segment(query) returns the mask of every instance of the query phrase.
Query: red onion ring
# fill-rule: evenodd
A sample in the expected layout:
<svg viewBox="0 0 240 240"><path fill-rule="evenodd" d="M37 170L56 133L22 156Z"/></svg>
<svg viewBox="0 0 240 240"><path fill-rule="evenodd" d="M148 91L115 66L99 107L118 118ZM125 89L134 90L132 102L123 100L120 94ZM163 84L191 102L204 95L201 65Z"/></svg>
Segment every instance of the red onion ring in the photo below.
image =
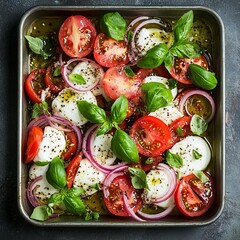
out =
<svg viewBox="0 0 240 240"><path fill-rule="evenodd" d="M84 92L92 90L92 89L98 85L99 81L103 78L104 74L104 72L101 66L96 63L92 60L85 58L72 58L74 59L70 59L67 63L62 66L62 76L67 85L73 89L74 90L80 92ZM70 74L70 70L68 68L69 65L74 62L90 62L92 65L100 70L101 77L93 84L86 88L79 88L75 87L73 83L69 80L68 75ZM80 85L79 87L81 87Z"/></svg>
<svg viewBox="0 0 240 240"><path fill-rule="evenodd" d="M206 98L209 102L211 106L212 110L211 114L208 119L205 120L209 123L213 118L215 113L215 104L213 99L211 95L208 93L202 90L194 90L187 92L181 99L179 103L179 108L180 112L184 113L184 108L186 112L189 116L192 116L189 112L187 108L187 104L186 104L189 97L191 97L193 95L200 95Z"/></svg>
<svg viewBox="0 0 240 240"><path fill-rule="evenodd" d="M28 200L33 207L38 207L36 206L42 205L37 198L35 194L36 190L38 187L39 186L35 186L33 189L34 184L41 180L42 180L43 177L41 176L38 177L28 183L26 191L26 195Z"/></svg>
<svg viewBox="0 0 240 240"><path fill-rule="evenodd" d="M162 212L161 213L153 214L149 214L141 212L140 210L136 213L139 213L137 214L144 218L148 220L157 220L165 217L171 213L175 206L176 205L170 205L169 207Z"/></svg>

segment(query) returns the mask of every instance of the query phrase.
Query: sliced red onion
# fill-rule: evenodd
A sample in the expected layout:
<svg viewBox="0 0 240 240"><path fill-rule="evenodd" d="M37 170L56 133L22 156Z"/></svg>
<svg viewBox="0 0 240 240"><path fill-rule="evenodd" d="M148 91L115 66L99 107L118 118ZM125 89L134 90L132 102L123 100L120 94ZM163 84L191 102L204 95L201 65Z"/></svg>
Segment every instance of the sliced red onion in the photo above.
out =
<svg viewBox="0 0 240 240"><path fill-rule="evenodd" d="M136 215L132 208L130 207L128 199L126 195L123 195L123 200L124 206L129 215L131 216L136 220L141 222L145 222L145 220Z"/></svg>
<svg viewBox="0 0 240 240"><path fill-rule="evenodd" d="M63 54L61 54L63 53L59 54L59 60L60 66L63 66L64 65L63 58Z"/></svg>
<svg viewBox="0 0 240 240"><path fill-rule="evenodd" d="M167 209L166 208L163 212L155 214L151 214L143 213L143 212L139 210L137 213L139 215L144 218L148 220L157 220L165 217L171 213L175 206L174 204L172 205L170 205Z"/></svg>
<svg viewBox="0 0 240 240"><path fill-rule="evenodd" d="M36 185L33 189L33 187L38 181L42 180L43 177L41 176L38 177L28 183L28 185L26 191L27 198L30 203L33 207L38 207L36 206L42 205L37 198L35 194L36 190L39 187L37 186Z"/></svg>
<svg viewBox="0 0 240 240"><path fill-rule="evenodd" d="M209 102L211 106L212 110L211 114L208 119L205 120L209 123L213 118L215 113L215 104L213 99L211 95L205 91L201 90L194 90L187 92L181 99L179 103L179 108L180 112L184 113L184 108L186 112L189 116L192 116L189 112L187 108L187 104L188 98L194 95L200 95L206 98Z"/></svg>
<svg viewBox="0 0 240 240"><path fill-rule="evenodd" d="M62 76L67 85L73 89L74 90L80 92L84 92L89 91L96 87L101 79L104 75L104 72L101 66L96 63L92 60L85 58L72 58L74 59L70 59L66 64L62 66ZM78 85L78 87L75 86L73 82L69 80L69 76L71 72L72 71L68 68L71 63L73 63L74 62L90 62L91 64L92 65L98 69L99 69L101 75L102 76L97 79L96 77L96 81L93 84L88 87L84 87L84 85Z"/></svg>

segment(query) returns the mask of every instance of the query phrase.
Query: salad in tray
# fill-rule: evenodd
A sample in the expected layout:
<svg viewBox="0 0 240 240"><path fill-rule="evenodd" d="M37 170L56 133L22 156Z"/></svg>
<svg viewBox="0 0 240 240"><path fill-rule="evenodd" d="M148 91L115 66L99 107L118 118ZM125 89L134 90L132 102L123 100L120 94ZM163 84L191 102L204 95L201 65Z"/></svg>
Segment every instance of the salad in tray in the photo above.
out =
<svg viewBox="0 0 240 240"><path fill-rule="evenodd" d="M171 21L149 16L137 16L131 19L125 18L118 12L109 12L96 19L80 15L69 16L62 21L56 32L49 31L44 35L39 31L37 35L30 31L25 37L29 48L30 64L30 71L24 83L25 92L28 100L28 115L27 138L23 162L28 165L29 179L26 188L27 199L33 208L31 218L39 221L43 221L63 215L75 215L86 220L97 219L103 215L111 215L119 217L131 217L138 221L155 221L171 214L184 215L188 217L197 217L206 213L213 204L216 192L210 165L212 156L211 141L211 134L215 109L213 90L218 84L212 69L210 49L206 49L204 42L198 40L205 28L200 26L193 31L193 11L188 11L177 20Z"/></svg>

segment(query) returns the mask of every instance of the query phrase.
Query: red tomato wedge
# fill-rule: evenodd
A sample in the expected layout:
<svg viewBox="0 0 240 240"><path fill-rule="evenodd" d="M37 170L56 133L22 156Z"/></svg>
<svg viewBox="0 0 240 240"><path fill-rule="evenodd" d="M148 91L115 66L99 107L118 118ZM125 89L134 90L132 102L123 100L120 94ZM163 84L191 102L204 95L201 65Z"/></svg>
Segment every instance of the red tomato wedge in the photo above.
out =
<svg viewBox="0 0 240 240"><path fill-rule="evenodd" d="M123 199L123 195L126 195L129 200L129 204L135 213L136 212L140 209L142 205L142 201L137 191L133 188L130 177L126 175L122 175L115 178L114 178L109 187L109 194L108 198L104 197L104 201L108 210L113 214L117 216L130 216L124 207Z"/></svg>
<svg viewBox="0 0 240 240"><path fill-rule="evenodd" d="M131 129L130 130L130 135L136 144L137 147L139 152L140 153L145 156L157 156L163 153L169 146L171 135L168 127L164 122L157 118L152 116L143 116L135 121Z"/></svg>
<svg viewBox="0 0 240 240"><path fill-rule="evenodd" d="M188 78L187 73L189 64L191 64L193 63L201 66L206 68L207 69L209 68L208 63L205 57L203 56L195 58L175 58L174 60L174 64L170 69L170 73L173 78L180 82L184 84L192 84L192 81Z"/></svg>
<svg viewBox="0 0 240 240"><path fill-rule="evenodd" d="M180 182L175 193L175 202L180 212L187 216L191 217L195 217L200 216L206 212L208 211L208 210L212 205L214 201L216 193L215 190L215 185L213 180L209 175L205 173L205 174L209 179L210 180L204 183L200 180L193 174L191 174L183 178Z"/></svg>
<svg viewBox="0 0 240 240"><path fill-rule="evenodd" d="M152 69L139 69L137 73L138 77L143 80L145 78L148 76L155 75L153 76L158 76L166 78L171 78L171 76L167 69L163 66L165 65L160 65L159 67Z"/></svg>
<svg viewBox="0 0 240 240"><path fill-rule="evenodd" d="M66 161L73 157L74 153L76 152L77 146L77 137L75 133L73 132L65 132L66 140L67 144L66 148L63 152L62 154L62 158Z"/></svg>
<svg viewBox="0 0 240 240"><path fill-rule="evenodd" d="M112 38L107 37L104 33L100 33L97 37L95 41L94 48L94 57L97 62L102 66L107 67L115 67L124 65L128 63L129 59L127 53L127 48L126 44L124 40L116 40Z"/></svg>
<svg viewBox="0 0 240 240"><path fill-rule="evenodd" d="M66 19L63 23L60 28L58 37L59 41L60 44L63 50L68 56L73 57L77 57L79 58L87 56L93 49L95 39L97 34L94 26L89 19L85 17L80 15L75 15L77 16L71 16Z"/></svg>
<svg viewBox="0 0 240 240"><path fill-rule="evenodd" d="M32 161L37 154L39 150L39 148L43 138L43 131L40 127L36 126L33 126L30 130L28 135L27 144L27 148L25 154L25 163L28 163Z"/></svg>

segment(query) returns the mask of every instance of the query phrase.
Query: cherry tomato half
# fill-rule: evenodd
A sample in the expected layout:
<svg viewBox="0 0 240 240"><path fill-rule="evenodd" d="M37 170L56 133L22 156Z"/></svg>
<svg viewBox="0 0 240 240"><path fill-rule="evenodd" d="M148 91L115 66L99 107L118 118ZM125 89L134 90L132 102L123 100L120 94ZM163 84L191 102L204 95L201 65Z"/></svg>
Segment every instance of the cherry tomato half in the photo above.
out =
<svg viewBox="0 0 240 240"><path fill-rule="evenodd" d="M128 63L129 59L127 53L127 47L124 40L116 40L112 38L107 37L104 33L100 33L97 37L95 41L94 48L94 57L97 62L102 66L107 67L115 67L124 65Z"/></svg>
<svg viewBox="0 0 240 240"><path fill-rule="evenodd" d="M36 126L33 126L30 130L28 134L27 145L26 151L25 154L25 163L28 163L32 161L37 154L39 150L39 148L43 138L43 131L40 127Z"/></svg>
<svg viewBox="0 0 240 240"><path fill-rule="evenodd" d="M157 156L163 153L169 146L171 135L168 127L164 122L157 118L152 116L143 116L135 121L131 129L130 130L130 135L136 144L137 147L139 152L140 153L145 156Z"/></svg>
<svg viewBox="0 0 240 240"><path fill-rule="evenodd" d="M67 145L65 149L62 154L62 158L66 161L73 157L74 153L76 152L77 146L77 137L75 133L73 132L65 132L66 139Z"/></svg>
<svg viewBox="0 0 240 240"><path fill-rule="evenodd" d="M136 212L140 209L142 205L142 201L139 193L133 188L130 177L127 175L122 175L115 178L114 178L109 187L109 194L108 198L104 197L104 201L108 210L113 214L117 216L129 216L128 212L127 211L124 206L123 199L123 195L126 195L129 200L129 204L135 213Z"/></svg>
<svg viewBox="0 0 240 240"><path fill-rule="evenodd" d="M45 85L44 81L45 75L45 69L38 69L34 70L30 73L25 82L25 90L30 100L37 103L41 103L41 92L46 88Z"/></svg>
<svg viewBox="0 0 240 240"><path fill-rule="evenodd" d="M209 68L208 63L205 57L203 56L195 58L175 58L174 60L174 64L170 69L170 73L173 78L180 82L184 84L192 84L192 81L188 78L187 73L189 64L191 64L193 63L201 66L206 68L207 69Z"/></svg>
<svg viewBox="0 0 240 240"><path fill-rule="evenodd" d="M175 202L180 212L187 216L192 217L196 217L201 215L208 211L208 210L212 205L214 201L216 193L215 192L215 185L213 180L209 175L205 173L205 174L209 179L210 180L204 183L200 180L193 174L191 174L183 178L180 182L175 193Z"/></svg>
<svg viewBox="0 0 240 240"><path fill-rule="evenodd" d="M59 39L60 44L63 50L68 56L73 57L77 57L79 58L87 56L93 49L95 39L97 34L95 28L89 19L85 17L80 15L75 15L77 16L71 16L66 19L63 23L60 28L58 37Z"/></svg>

